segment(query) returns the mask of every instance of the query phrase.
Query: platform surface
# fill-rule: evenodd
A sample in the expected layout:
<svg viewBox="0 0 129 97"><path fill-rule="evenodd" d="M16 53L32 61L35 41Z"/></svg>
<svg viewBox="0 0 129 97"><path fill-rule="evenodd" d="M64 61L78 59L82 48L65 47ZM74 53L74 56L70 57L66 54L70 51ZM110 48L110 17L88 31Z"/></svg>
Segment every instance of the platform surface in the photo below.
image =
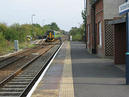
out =
<svg viewBox="0 0 129 97"><path fill-rule="evenodd" d="M125 84L124 71L123 71L115 66L114 65L112 60L110 59L103 59L91 54L89 54L85 48L85 44L81 42L74 42L68 43L70 42L65 42L63 46L52 63L50 67L41 81L34 92L33 91L32 97L129 97L129 86L126 86Z"/></svg>

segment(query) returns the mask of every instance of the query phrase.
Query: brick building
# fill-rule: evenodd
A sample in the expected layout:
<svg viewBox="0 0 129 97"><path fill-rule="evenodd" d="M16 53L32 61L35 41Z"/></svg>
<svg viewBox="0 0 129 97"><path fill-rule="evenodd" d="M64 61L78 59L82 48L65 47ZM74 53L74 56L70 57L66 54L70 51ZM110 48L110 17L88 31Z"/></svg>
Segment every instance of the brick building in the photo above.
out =
<svg viewBox="0 0 129 97"><path fill-rule="evenodd" d="M100 56L102 57L109 56L113 56L113 26L107 22L112 21L114 17L118 17L119 15L118 9L119 5L123 3L124 2L126 1L124 0L87 0L87 43L89 52L94 53L95 53Z"/></svg>

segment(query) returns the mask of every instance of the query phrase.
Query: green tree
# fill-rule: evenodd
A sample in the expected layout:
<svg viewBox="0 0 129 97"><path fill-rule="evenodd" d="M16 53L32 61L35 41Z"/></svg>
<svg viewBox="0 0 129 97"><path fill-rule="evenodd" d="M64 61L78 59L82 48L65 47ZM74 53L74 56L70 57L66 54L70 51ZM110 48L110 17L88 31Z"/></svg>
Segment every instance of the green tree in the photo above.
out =
<svg viewBox="0 0 129 97"><path fill-rule="evenodd" d="M2 47L6 47L6 41L4 37L3 33L0 32L0 52L4 50L5 48Z"/></svg>
<svg viewBox="0 0 129 97"><path fill-rule="evenodd" d="M69 33L71 33L69 34L73 36L73 40L77 40L82 41L83 40L84 32L84 24L82 24L79 28L75 27L72 27L72 28Z"/></svg>
<svg viewBox="0 0 129 97"><path fill-rule="evenodd" d="M82 11L82 16L84 25L87 21L87 14L86 9Z"/></svg>
<svg viewBox="0 0 129 97"><path fill-rule="evenodd" d="M50 24L51 31L52 30L59 31L60 30L56 23L54 22Z"/></svg>
<svg viewBox="0 0 129 97"><path fill-rule="evenodd" d="M38 24L33 24L34 30L36 36L43 36L44 32L43 33L43 28Z"/></svg>
<svg viewBox="0 0 129 97"><path fill-rule="evenodd" d="M0 32L4 33L3 34L4 37L5 35L4 34L6 33L7 29L8 29L6 24L2 23L0 23Z"/></svg>
<svg viewBox="0 0 129 97"><path fill-rule="evenodd" d="M52 23L44 26L45 30L50 30L59 31L60 29L56 23L54 22L52 22Z"/></svg>

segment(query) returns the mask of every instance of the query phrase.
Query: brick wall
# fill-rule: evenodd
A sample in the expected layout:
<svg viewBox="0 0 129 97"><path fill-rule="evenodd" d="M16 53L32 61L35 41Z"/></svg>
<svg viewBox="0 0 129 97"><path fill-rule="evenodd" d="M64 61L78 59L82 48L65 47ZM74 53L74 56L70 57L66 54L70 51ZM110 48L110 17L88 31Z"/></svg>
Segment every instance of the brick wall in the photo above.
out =
<svg viewBox="0 0 129 97"><path fill-rule="evenodd" d="M97 54L100 56L104 56L105 55L104 48L104 26L103 13L103 0L99 0L95 5L95 19L96 27L97 37L97 41L96 39L97 43L96 45L97 47ZM102 47L99 47L99 25L100 21L102 24L102 30L101 28L102 32Z"/></svg>

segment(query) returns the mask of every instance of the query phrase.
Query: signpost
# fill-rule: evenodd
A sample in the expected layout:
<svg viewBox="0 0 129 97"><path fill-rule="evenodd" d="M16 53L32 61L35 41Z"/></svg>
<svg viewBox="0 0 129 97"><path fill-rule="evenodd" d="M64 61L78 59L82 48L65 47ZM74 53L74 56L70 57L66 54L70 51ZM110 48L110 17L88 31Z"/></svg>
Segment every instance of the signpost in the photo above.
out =
<svg viewBox="0 0 129 97"><path fill-rule="evenodd" d="M120 15L124 14L129 12L129 2L127 2L119 6L119 11Z"/></svg>
<svg viewBox="0 0 129 97"><path fill-rule="evenodd" d="M126 38L127 45L126 43L127 47L126 58L126 85L129 85L129 4L128 0L126 0L126 3L125 3L121 5L120 4L119 11L120 15L125 14L126 14L126 36L127 40Z"/></svg>

